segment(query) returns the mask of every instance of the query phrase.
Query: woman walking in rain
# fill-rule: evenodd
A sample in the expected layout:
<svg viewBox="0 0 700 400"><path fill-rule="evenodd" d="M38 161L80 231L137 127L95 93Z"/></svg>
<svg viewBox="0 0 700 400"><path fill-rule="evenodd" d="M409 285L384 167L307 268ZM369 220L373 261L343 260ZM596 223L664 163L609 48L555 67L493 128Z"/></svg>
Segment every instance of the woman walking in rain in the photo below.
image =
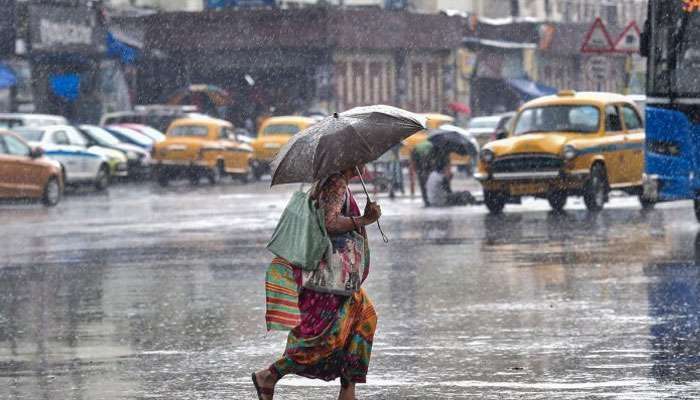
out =
<svg viewBox="0 0 700 400"><path fill-rule="evenodd" d="M280 258L274 258L269 270L268 289L281 289L280 281L286 281L286 290L298 291L298 306L301 321L290 331L284 355L268 367L255 373L252 378L262 400L272 399L275 385L279 379L288 374L292 374L329 381L341 378L340 400L355 400L355 383L365 383L369 364L377 318L373 305L363 289L348 297L339 295L303 289L301 285L301 270ZM314 197L325 215L325 227L330 236L354 231L366 237L365 227L377 221L381 215L380 207L374 203L367 203L363 216L348 186L348 181L355 176L356 169L352 168L316 184ZM284 325L295 319L294 313L288 314L268 310L267 320L272 323ZM365 269L361 281L366 279L370 269Z"/></svg>
<svg viewBox="0 0 700 400"><path fill-rule="evenodd" d="M374 160L412 134L425 128L425 121L414 114L389 106L370 106L357 108L326 118L294 136L279 153L273 163L272 184L303 182L315 183L310 193L296 192L282 216L268 248L277 256L269 266L266 275L267 329L289 330L286 348L282 357L267 367L252 374L252 381L260 400L272 400L276 384L284 375L292 374L329 381L341 378L340 400L355 400L355 384L366 382L377 318L373 305L361 285L369 274L369 254L365 226L378 222L382 209L375 203L371 202L362 178L365 163ZM356 176L360 177L367 200L363 215L347 183Z"/></svg>

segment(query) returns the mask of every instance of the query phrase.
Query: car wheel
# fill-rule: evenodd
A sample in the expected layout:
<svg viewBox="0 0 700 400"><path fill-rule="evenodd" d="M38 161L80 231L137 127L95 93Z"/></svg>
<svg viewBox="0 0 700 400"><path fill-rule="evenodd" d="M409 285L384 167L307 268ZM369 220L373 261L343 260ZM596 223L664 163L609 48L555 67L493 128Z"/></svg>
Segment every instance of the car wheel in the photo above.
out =
<svg viewBox="0 0 700 400"><path fill-rule="evenodd" d="M557 212L561 212L566 205L568 198L567 193L562 191L558 191L549 194L547 198L551 208Z"/></svg>
<svg viewBox="0 0 700 400"><path fill-rule="evenodd" d="M641 206L643 210L650 210L654 208L656 204L656 202L647 198L640 194L638 197Z"/></svg>
<svg viewBox="0 0 700 400"><path fill-rule="evenodd" d="M59 182L56 177L51 177L47 182L44 188L42 198L42 203L48 207L52 207L58 204L61 198L61 187Z"/></svg>
<svg viewBox="0 0 700 400"><path fill-rule="evenodd" d="M254 179L254 175L251 168L248 171L242 174L238 175L238 177L237 178L234 174L233 179L238 179L241 183L246 184L250 182Z"/></svg>
<svg viewBox="0 0 700 400"><path fill-rule="evenodd" d="M193 171L188 174L188 179L191 185L198 185L200 182L200 176L198 172L197 171Z"/></svg>
<svg viewBox="0 0 700 400"><path fill-rule="evenodd" d="M584 189L584 202L588 210L592 212L596 212L602 210L607 199L607 194L608 190L605 169L601 164L595 164L591 170L590 177L588 180Z"/></svg>
<svg viewBox="0 0 700 400"><path fill-rule="evenodd" d="M257 167L253 167L252 171L254 179L257 181L260 181L263 174L264 174L263 169L262 167L258 166Z"/></svg>
<svg viewBox="0 0 700 400"><path fill-rule="evenodd" d="M109 185L109 179L110 181L109 172L109 167L103 164L98 171L97 175L95 179L95 187L98 191L102 191L106 189Z"/></svg>
<svg viewBox="0 0 700 400"><path fill-rule="evenodd" d="M155 178L158 184L163 187L167 187L169 184L170 179L169 175L165 171L161 169L158 169L154 171Z"/></svg>
<svg viewBox="0 0 700 400"><path fill-rule="evenodd" d="M221 180L221 178L224 173L224 168L223 163L219 162L217 165L208 172L207 177L208 181L213 185L218 184Z"/></svg>
<svg viewBox="0 0 700 400"><path fill-rule="evenodd" d="M486 206L491 214L498 214L502 213L505 206L505 202L506 200L504 195L500 193L491 191L484 191L484 202Z"/></svg>

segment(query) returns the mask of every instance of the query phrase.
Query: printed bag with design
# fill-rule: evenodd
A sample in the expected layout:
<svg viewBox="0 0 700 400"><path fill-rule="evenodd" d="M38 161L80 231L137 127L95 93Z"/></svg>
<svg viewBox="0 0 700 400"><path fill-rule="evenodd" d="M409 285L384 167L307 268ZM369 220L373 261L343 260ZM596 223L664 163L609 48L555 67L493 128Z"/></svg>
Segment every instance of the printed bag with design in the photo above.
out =
<svg viewBox="0 0 700 400"><path fill-rule="evenodd" d="M364 237L356 232L352 232L331 237L332 249L329 250L325 259L320 262L317 269L302 271L302 286L307 289L322 292L348 296L360 290L363 277L369 261L368 252Z"/></svg>

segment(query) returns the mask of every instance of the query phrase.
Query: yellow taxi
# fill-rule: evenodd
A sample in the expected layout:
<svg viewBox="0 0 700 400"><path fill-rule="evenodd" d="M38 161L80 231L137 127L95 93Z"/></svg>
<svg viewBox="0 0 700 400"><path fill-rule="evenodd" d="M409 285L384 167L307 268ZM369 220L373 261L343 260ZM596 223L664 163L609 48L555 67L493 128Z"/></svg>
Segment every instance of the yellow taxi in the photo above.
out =
<svg viewBox="0 0 700 400"><path fill-rule="evenodd" d="M406 160L410 159L410 155L416 145L426 140L428 135L427 131L423 130L416 133L403 140L403 145L400 150L400 156L402 160ZM436 129L442 125L454 123L454 118L448 115L436 113L426 113L421 115L426 118L426 127L429 129Z"/></svg>
<svg viewBox="0 0 700 400"><path fill-rule="evenodd" d="M582 196L589 211L600 211L607 201L609 191L615 189L638 195L644 208L654 207L652 203L641 196L642 188L644 128L641 115L635 104L625 96L611 93L563 91L556 95L539 98L524 104L516 115L510 138L489 142L481 151L476 178L480 181L484 191L484 202L491 213L500 213L508 202L519 202L522 197L529 196L547 199L554 210L562 210L566 204L568 196Z"/></svg>
<svg viewBox="0 0 700 400"><path fill-rule="evenodd" d="M301 116L277 116L265 119L261 124L258 131L258 136L251 144L254 150L254 154L252 163L253 167L253 174L257 180L264 174L269 172L270 168L270 164L279 151L290 139L294 135L315 123L317 119Z"/></svg>
<svg viewBox="0 0 700 400"><path fill-rule="evenodd" d="M153 174L159 184L166 186L170 180L185 175L193 184L197 184L201 177L205 177L213 184L218 183L223 175L229 175L247 182L251 172L252 148L236 133L232 124L224 120L205 117L175 119L167 130L165 140L155 144L152 152Z"/></svg>

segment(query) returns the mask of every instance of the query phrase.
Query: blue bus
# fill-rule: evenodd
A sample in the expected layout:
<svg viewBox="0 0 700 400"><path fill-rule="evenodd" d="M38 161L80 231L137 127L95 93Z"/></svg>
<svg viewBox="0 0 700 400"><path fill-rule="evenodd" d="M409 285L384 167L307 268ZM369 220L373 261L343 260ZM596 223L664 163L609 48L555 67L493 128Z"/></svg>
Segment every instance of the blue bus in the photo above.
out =
<svg viewBox="0 0 700 400"><path fill-rule="evenodd" d="M644 197L651 201L694 200L696 218L700 222L700 6L694 6L694 2L666 0L649 0L648 16L641 39L640 48L642 56L647 57L647 89Z"/></svg>

